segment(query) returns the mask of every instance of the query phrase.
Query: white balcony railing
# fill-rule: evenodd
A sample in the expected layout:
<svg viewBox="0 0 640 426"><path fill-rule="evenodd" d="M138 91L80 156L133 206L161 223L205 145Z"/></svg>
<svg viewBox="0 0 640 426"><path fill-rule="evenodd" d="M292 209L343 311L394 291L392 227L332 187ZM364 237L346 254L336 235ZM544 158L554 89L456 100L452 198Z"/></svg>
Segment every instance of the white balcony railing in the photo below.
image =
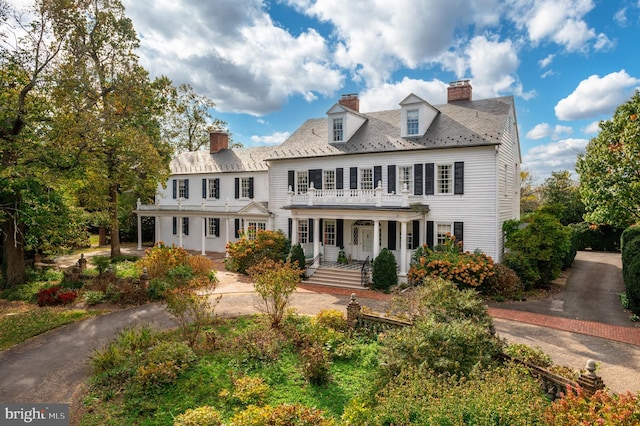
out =
<svg viewBox="0 0 640 426"><path fill-rule="evenodd" d="M360 189L315 189L312 182L306 193L296 194L289 186L289 204L293 206L345 205L355 205L385 207L409 207L410 203L414 197L409 196L409 191L405 185L400 194L391 194L385 193L380 181L376 188L364 190Z"/></svg>

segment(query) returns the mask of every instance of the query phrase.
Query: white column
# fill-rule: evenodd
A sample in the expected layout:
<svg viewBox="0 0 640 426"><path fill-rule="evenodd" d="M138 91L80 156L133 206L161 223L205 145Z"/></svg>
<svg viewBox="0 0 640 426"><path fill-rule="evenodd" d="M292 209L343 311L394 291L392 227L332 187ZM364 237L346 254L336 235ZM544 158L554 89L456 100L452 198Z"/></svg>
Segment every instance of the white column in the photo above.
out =
<svg viewBox="0 0 640 426"><path fill-rule="evenodd" d="M298 243L298 221L297 217L292 217L291 241L291 244L294 245Z"/></svg>
<svg viewBox="0 0 640 426"><path fill-rule="evenodd" d="M142 222L140 213L137 213L137 224L138 228L137 233L138 241L137 250L141 251L142 249Z"/></svg>
<svg viewBox="0 0 640 426"><path fill-rule="evenodd" d="M162 228L162 222L161 224L162 217L156 215L155 220L155 242L163 241Z"/></svg>
<svg viewBox="0 0 640 426"><path fill-rule="evenodd" d="M373 242L373 256L374 260L379 254L380 248L380 221L376 219L375 221L374 219L374 226L373 233L374 231Z"/></svg>
<svg viewBox="0 0 640 426"><path fill-rule="evenodd" d="M313 266L318 268L319 264L319 259L318 255L320 254L320 242L322 238L322 236L320 233L320 219L315 218L314 221L314 259L316 259Z"/></svg>
<svg viewBox="0 0 640 426"><path fill-rule="evenodd" d="M205 238L207 222L207 218L205 217L202 218L203 228L201 234L201 255L205 256L205 243L206 239Z"/></svg>
<svg viewBox="0 0 640 426"><path fill-rule="evenodd" d="M407 224L406 220L401 222L400 243L401 256L400 263L400 270L399 275L400 281L404 281L401 279L404 278L406 282L407 268Z"/></svg>
<svg viewBox="0 0 640 426"><path fill-rule="evenodd" d="M179 239L179 247L183 248L183 217L178 217L177 220L178 223L177 224Z"/></svg>

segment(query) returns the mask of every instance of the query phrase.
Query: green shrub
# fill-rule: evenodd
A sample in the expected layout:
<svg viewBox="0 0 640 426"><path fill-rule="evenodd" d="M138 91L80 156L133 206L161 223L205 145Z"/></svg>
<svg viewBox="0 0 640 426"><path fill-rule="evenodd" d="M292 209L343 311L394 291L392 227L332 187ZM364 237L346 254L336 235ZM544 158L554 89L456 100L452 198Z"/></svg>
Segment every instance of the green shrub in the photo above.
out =
<svg viewBox="0 0 640 426"><path fill-rule="evenodd" d="M212 322L214 316L215 307L222 296L214 298L207 294L199 294L191 289L183 288L177 288L166 292L167 309L177 320L184 339L192 346L196 344L204 327Z"/></svg>
<svg viewBox="0 0 640 426"><path fill-rule="evenodd" d="M331 426L335 424L332 420L324 418L324 411L314 408L306 407L300 404L285 404L273 407L269 405L262 407L251 406L233 416L230 421L230 425L235 426Z"/></svg>
<svg viewBox="0 0 640 426"><path fill-rule="evenodd" d="M602 251L613 252L620 251L621 247L621 236L622 230L606 225L595 225L585 222L569 224L569 226L576 234L576 249L579 250L591 249L595 251Z"/></svg>
<svg viewBox="0 0 640 426"><path fill-rule="evenodd" d="M623 251L626 243L630 241L640 237L640 224L636 224L629 227L625 229L622 233L620 237L620 250Z"/></svg>
<svg viewBox="0 0 640 426"><path fill-rule="evenodd" d="M325 385L330 379L330 358L324 347L316 344L302 349L300 353L301 367L302 374L308 382L317 385Z"/></svg>
<svg viewBox="0 0 640 426"><path fill-rule="evenodd" d="M291 247L291 250L288 258L293 265L297 265L298 269L302 271L306 271L306 260L304 252L301 245L298 243ZM302 275L304 278L304 273Z"/></svg>
<svg viewBox="0 0 640 426"><path fill-rule="evenodd" d="M150 326L144 326L139 328L127 328L120 331L116 338L103 349L94 351L91 357L90 362L94 373L100 373L112 369L117 369L121 368L134 359L138 353L145 351L157 342L157 335Z"/></svg>
<svg viewBox="0 0 640 426"><path fill-rule="evenodd" d="M312 323L316 323L321 326L330 328L337 331L347 331L348 327L345 314L342 312L335 309L323 309L317 314L312 318Z"/></svg>
<svg viewBox="0 0 640 426"><path fill-rule="evenodd" d="M221 342L220 346L230 353L234 354L233 361L239 367L250 367L257 363L272 363L278 360L281 354L285 342L281 333L277 330L273 328L265 321L259 321L238 335L228 337L226 341Z"/></svg>
<svg viewBox="0 0 640 426"><path fill-rule="evenodd" d="M640 425L640 394L634 395L629 392L622 394L614 394L601 390L597 391L593 396L587 397L581 389L567 391L562 398L555 401L545 412L544 419L548 425L576 425L580 424L589 425Z"/></svg>
<svg viewBox="0 0 640 426"><path fill-rule="evenodd" d="M521 298L524 290L522 283L516 272L503 264L494 264L493 272L494 270L494 275L486 279L480 289L483 294L497 298L516 300Z"/></svg>
<svg viewBox="0 0 640 426"><path fill-rule="evenodd" d="M465 378L442 376L434 374L425 374L423 370L416 368L410 368L403 371L383 387L378 389L372 398L350 403L342 416L343 424L350 425L506 425L528 425L539 424L548 403L541 391L539 383L523 368L510 365L484 371L475 370Z"/></svg>
<svg viewBox="0 0 640 426"><path fill-rule="evenodd" d="M151 279L167 277L170 271L179 266L188 265L188 260L189 255L187 251L180 247L173 246L166 246L164 243L160 242L145 251L145 256L138 261L140 269L146 268Z"/></svg>
<svg viewBox="0 0 640 426"><path fill-rule="evenodd" d="M502 262L517 273L527 289L531 286L537 286L546 285L560 276L562 269L567 263L572 251L572 232L570 228L562 225L556 218L542 211L536 211L521 222L513 220L504 222L503 229L506 238L505 246L509 251ZM532 283L533 275L537 275L537 279Z"/></svg>
<svg viewBox="0 0 640 426"><path fill-rule="evenodd" d="M413 254L407 280L413 285L420 285L428 277L439 277L453 282L461 288L477 288L493 275L493 260L488 256L479 252L462 252L462 242L456 243L455 237L448 235L444 244L440 245L433 250L425 245L418 248Z"/></svg>
<svg viewBox="0 0 640 426"><path fill-rule="evenodd" d="M636 314L640 314L640 235L634 238L625 240L624 247L622 254L623 278L625 286L625 291L630 311Z"/></svg>
<svg viewBox="0 0 640 426"><path fill-rule="evenodd" d="M398 283L397 268L397 264L394 254L388 249L384 247L377 257L373 261L372 281L371 288L387 291Z"/></svg>
<svg viewBox="0 0 640 426"><path fill-rule="evenodd" d="M157 344L150 349L146 357L146 362L137 369L134 380L145 389L157 388L175 381L180 373L190 367L196 360L196 356L188 345L183 342L176 342L168 341Z"/></svg>
<svg viewBox="0 0 640 426"><path fill-rule="evenodd" d="M94 291L91 290L84 292L83 296L82 296L84 301L87 305L92 306L101 303L105 300L105 293L101 291Z"/></svg>
<svg viewBox="0 0 640 426"><path fill-rule="evenodd" d="M270 387L263 381L265 380L260 377L241 376L243 377L233 378L233 390L232 397L237 400L243 405L261 405L264 400L270 391Z"/></svg>
<svg viewBox="0 0 640 426"><path fill-rule="evenodd" d="M504 354L508 355L514 358L545 368L551 367L553 363L552 359L546 354L542 350L540 347L532 347L525 344L511 343L504 348Z"/></svg>
<svg viewBox="0 0 640 426"><path fill-rule="evenodd" d="M289 302L290 297L300 281L300 277L301 271L292 262L275 261L271 259L265 258L259 263L248 269L249 275L253 278L255 291L263 302L261 308L271 319L272 327L277 328L281 325L283 319Z"/></svg>
<svg viewBox="0 0 640 426"><path fill-rule="evenodd" d="M100 275L107 271L108 268L111 263L111 258L107 256L93 256L90 261L94 264Z"/></svg>
<svg viewBox="0 0 640 426"><path fill-rule="evenodd" d="M193 409L189 409L175 418L173 425L176 426L222 426L224 424L220 415L212 406L202 406Z"/></svg>

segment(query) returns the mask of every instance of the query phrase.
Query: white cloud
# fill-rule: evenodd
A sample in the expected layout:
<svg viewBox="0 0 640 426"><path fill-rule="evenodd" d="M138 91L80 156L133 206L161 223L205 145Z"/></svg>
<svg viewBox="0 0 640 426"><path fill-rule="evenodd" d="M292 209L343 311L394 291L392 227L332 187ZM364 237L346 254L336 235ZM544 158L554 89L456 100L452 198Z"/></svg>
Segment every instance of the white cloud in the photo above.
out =
<svg viewBox="0 0 640 426"><path fill-rule="evenodd" d="M593 0L514 0L509 15L519 28L526 29L530 40L535 45L550 40L562 46L568 51L579 51L587 49L590 42L597 38L595 30L587 25L584 18L595 6Z"/></svg>
<svg viewBox="0 0 640 426"><path fill-rule="evenodd" d="M179 3L168 0L145 2L125 0L127 11L140 35L142 63L154 75L167 75L177 84L189 82L197 92L206 95L216 103L216 109L222 112L238 112L260 115L275 111L291 96L301 96L308 101L315 100L318 95L330 96L343 85L344 75L330 61L330 53L324 38L313 29L308 29L296 37L274 24L259 0L220 0L204 3L197 0L185 0Z"/></svg>
<svg viewBox="0 0 640 426"><path fill-rule="evenodd" d="M362 112L375 111L379 111L399 108L398 104L411 93L415 94L433 105L442 104L447 102L447 90L448 84L438 80L427 81L412 79L405 77L402 81L394 84L384 83L375 87L371 87L360 95L360 109Z"/></svg>
<svg viewBox="0 0 640 426"><path fill-rule="evenodd" d="M599 121L593 121L582 129L583 133L586 134L596 134L600 132Z"/></svg>
<svg viewBox="0 0 640 426"><path fill-rule="evenodd" d="M565 137L573 133L573 128L566 126L557 125L552 128L548 123L544 123L544 122L537 125L527 133L525 137L528 139L537 140L545 138L550 138L554 140L560 139L561 137Z"/></svg>
<svg viewBox="0 0 640 426"><path fill-rule="evenodd" d="M541 75L542 80L543 79L547 79L545 78L555 75L555 72L553 70L549 69Z"/></svg>
<svg viewBox="0 0 640 426"><path fill-rule="evenodd" d="M559 101L555 107L555 112L558 119L563 120L570 120L594 118L603 115L612 115L617 106L623 103L630 97L634 90L640 82L640 79L635 78L630 76L624 69L618 72L611 73L603 77L593 75L580 82L577 88L567 97Z"/></svg>
<svg viewBox="0 0 640 426"><path fill-rule="evenodd" d="M255 135L251 136L251 140L254 144L261 145L277 145L283 142L290 136L290 132L276 132L271 135L261 136Z"/></svg>
<svg viewBox="0 0 640 426"><path fill-rule="evenodd" d="M555 54L550 54L541 60L539 62L541 68L545 68L552 63L553 59L555 58Z"/></svg>
<svg viewBox="0 0 640 426"><path fill-rule="evenodd" d="M566 139L560 141L533 147L524 155L523 162L523 169L525 168L531 172L532 176L539 180L543 180L551 175L552 171L568 170L574 172L577 156L585 151L588 140L584 139Z"/></svg>
<svg viewBox="0 0 640 426"><path fill-rule="evenodd" d="M626 16L627 8L623 8L614 14L614 20L618 25L623 26L623 27L627 25L628 21Z"/></svg>

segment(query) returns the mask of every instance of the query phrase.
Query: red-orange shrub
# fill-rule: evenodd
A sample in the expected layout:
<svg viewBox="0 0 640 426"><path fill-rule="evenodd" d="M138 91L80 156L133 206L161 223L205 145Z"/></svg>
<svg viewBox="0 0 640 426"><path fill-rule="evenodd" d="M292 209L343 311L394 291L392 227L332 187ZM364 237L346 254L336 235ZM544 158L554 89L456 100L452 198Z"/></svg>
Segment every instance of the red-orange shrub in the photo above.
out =
<svg viewBox="0 0 640 426"><path fill-rule="evenodd" d="M636 395L629 392L622 394L610 394L603 390L597 391L592 397L587 397L581 389L568 389L565 395L556 401L545 411L544 419L548 425L611 425L628 426L640 424L640 394Z"/></svg>

